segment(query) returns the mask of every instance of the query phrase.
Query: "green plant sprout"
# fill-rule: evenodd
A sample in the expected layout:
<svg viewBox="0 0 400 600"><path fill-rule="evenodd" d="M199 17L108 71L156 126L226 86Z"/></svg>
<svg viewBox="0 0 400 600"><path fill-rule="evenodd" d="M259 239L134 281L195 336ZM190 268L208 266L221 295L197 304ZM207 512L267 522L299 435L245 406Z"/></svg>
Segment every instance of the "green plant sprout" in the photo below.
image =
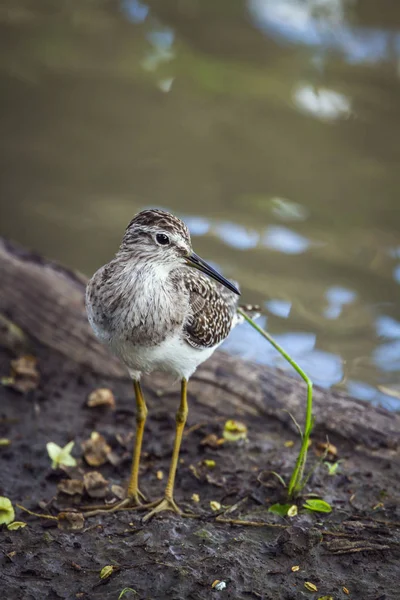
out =
<svg viewBox="0 0 400 600"><path fill-rule="evenodd" d="M333 463L327 462L329 461L324 461L323 464L327 467L329 476L333 476L337 474L340 466L340 463L344 461L341 459Z"/></svg>
<svg viewBox="0 0 400 600"><path fill-rule="evenodd" d="M298 457L289 482L288 489L288 497L292 498L299 495L306 482L304 478L304 471L307 458L307 453L311 431L313 426L312 406L313 390L313 385L310 379L300 367L285 351L266 331L259 326L248 316L246 312L239 308L238 313L261 335L276 349L295 370L305 382L307 386L307 398L304 431L300 431L302 442Z"/></svg>
<svg viewBox="0 0 400 600"><path fill-rule="evenodd" d="M305 503L303 504L303 508L307 509L307 510L315 512L329 513L333 510L332 509L331 505L325 501L321 499L316 498L314 499L307 499Z"/></svg>
<svg viewBox="0 0 400 600"><path fill-rule="evenodd" d="M52 468L55 469L62 465L67 466L76 466L77 462L75 458L71 454L72 449L74 445L74 441L71 441L62 448L53 442L49 442L45 445L49 456L52 461Z"/></svg>

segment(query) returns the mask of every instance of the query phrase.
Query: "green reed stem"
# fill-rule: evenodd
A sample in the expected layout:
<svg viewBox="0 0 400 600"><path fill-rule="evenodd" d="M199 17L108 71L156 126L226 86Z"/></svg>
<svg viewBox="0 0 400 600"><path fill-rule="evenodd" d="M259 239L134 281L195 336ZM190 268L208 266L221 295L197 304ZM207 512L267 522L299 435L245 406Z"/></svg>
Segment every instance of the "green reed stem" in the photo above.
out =
<svg viewBox="0 0 400 600"><path fill-rule="evenodd" d="M302 489L304 485L303 475L307 457L307 453L311 431L313 426L312 407L313 385L310 379L301 368L274 339L270 335L269 333L257 325L242 309L238 308L238 313L259 333L280 353L302 378L305 382L307 386L307 399L305 420L304 431L302 437L302 444L290 480L288 487L288 494L289 498L296 496Z"/></svg>

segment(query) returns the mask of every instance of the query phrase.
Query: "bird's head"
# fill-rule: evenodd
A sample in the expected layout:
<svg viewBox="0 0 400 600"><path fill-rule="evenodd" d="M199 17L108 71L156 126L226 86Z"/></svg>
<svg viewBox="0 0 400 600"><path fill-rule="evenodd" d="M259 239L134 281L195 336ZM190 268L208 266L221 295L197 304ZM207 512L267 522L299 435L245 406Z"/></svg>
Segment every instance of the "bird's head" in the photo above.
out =
<svg viewBox="0 0 400 600"><path fill-rule="evenodd" d="M238 295L238 289L196 254L193 252L189 230L183 221L168 212L156 209L147 209L138 213L131 221L126 230L121 244L120 251L124 256L130 256L136 260L146 262L162 269L171 270L185 265L199 270L220 283Z"/></svg>

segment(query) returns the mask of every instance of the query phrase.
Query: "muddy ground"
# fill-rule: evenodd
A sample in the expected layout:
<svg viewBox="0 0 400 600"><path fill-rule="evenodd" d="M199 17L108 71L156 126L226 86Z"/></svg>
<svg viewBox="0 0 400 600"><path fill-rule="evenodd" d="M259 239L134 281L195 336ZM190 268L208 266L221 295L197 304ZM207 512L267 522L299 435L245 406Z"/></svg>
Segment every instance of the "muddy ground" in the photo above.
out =
<svg viewBox="0 0 400 600"><path fill-rule="evenodd" d="M399 416L331 392L315 391L315 423L309 466L318 461L318 444L328 441L337 447L337 456L326 457L332 461L341 460L337 473L331 476L323 463L311 476L305 492L318 494L334 507L331 514L311 513L302 508L304 498L298 500L299 515L285 519L267 511L272 504L285 501L285 491L271 470L288 480L298 452L299 437L286 409L300 421L304 412L304 387L294 378L217 353L197 373L189 385L189 416L176 483L176 501L185 511L193 511L197 518L182 518L166 512L143 525L141 513L128 511L86 518L81 531L61 531L56 520L34 517L16 508L16 519L28 522L26 527L12 532L0 525L0 597L9 600L103 599L117 600L126 587L125 599L145 600L226 598L239 599L290 600L331 597L337 600L397 600L400 596L400 537ZM29 353L37 359L38 379L32 378L32 390L22 393L7 385L0 385L0 438L10 439L10 446L0 446L0 494L35 512L54 517L63 509L76 510L79 504L106 502L128 482L135 416L132 388L122 369L114 364L93 341L83 314L83 282L68 271L6 245L0 253L0 279L7 284L0 295L0 377L9 376L14 357ZM141 490L152 499L162 495L171 453L179 388L158 375L143 382L150 413L145 433L141 477ZM57 491L62 478L80 479L89 471L99 471L108 482L106 499L92 500L83 494L70 497ZM103 435L111 450L110 459L96 467L87 465L81 444L95 431ZM49 440L63 446L72 439L78 466L67 470L53 469L45 447ZM248 440L215 445L211 433L220 440L226 419L237 419L248 425ZM88 393L101 387L111 388L116 400L116 409L87 406ZM100 570L107 565L115 567L108 578L100 579ZM223 591L211 586L216 579L227 583ZM209 502L219 502L222 508L213 513ZM224 520L253 521L252 525L235 524ZM305 582L315 584L317 591L307 590ZM232 513L228 508L240 503ZM21 330L10 328L10 321Z"/></svg>
<svg viewBox="0 0 400 600"><path fill-rule="evenodd" d="M60 532L55 521L37 519L17 510L17 518L28 522L28 527L15 531L1 530L2 598L30 600L88 598L116 599L126 586L135 590L126 593L126 598L161 600L168 598L202 599L215 597L236 598L292 599L332 595L334 599L386 600L399 598L400 522L398 518L399 478L392 458L395 451L381 449L367 453L339 440L329 438L339 448L340 472L331 477L323 464L309 482L308 490L319 494L334 506L331 515L303 513L288 520L266 512L269 505L284 500L284 490L266 471L275 470L287 479L298 449L298 440L279 423L246 416L248 442L227 443L215 448L201 444L209 433L221 437L224 420L190 398L189 433L184 439L176 488L176 500L185 510L194 510L199 519L183 519L167 512L143 526L140 513L124 512L87 519L82 532ZM107 463L97 468L111 484L125 484L129 473L130 454L117 440L129 439L134 423L134 406L130 383L105 380L83 371L77 373L75 365L51 358L46 351L38 352L40 379L38 388L24 395L2 386L0 437L10 438L11 446L0 448L1 494L34 511L57 515L57 509L71 503L71 498L57 496L57 483L66 476L62 470L52 470L45 446L49 440L63 445L73 438L76 443L73 453L79 460L80 472L73 470L76 477L92 469L83 460L80 443L89 438L92 431L100 432L122 461L116 466ZM177 394L155 395L149 385L144 386L150 409L144 444L141 485L148 497L161 496L165 481L157 479L157 471L167 472L171 451ZM230 518L268 521L272 526L258 527L217 523L209 501L218 501L224 508L248 498ZM116 410L86 407L88 390L109 386L116 396ZM108 579L101 580L98 573L106 564L118 567ZM1 374L9 373L10 355L1 353ZM216 578L227 583L222 592L211 587ZM307 591L304 582L315 583L318 593ZM215 468L206 468L204 459L215 460ZM321 434L314 437L313 446L326 438ZM289 449L283 443L291 439L296 443ZM200 503L193 503L192 494L200 495ZM226 418L239 417L230 412Z"/></svg>

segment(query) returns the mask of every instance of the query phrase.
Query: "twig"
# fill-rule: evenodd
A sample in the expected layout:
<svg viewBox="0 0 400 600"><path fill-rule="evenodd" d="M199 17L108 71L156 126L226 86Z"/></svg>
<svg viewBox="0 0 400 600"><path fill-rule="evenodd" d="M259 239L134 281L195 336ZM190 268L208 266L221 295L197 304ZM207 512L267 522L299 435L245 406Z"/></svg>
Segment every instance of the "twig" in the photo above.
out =
<svg viewBox="0 0 400 600"><path fill-rule="evenodd" d="M288 528L289 525L278 524L258 521L244 520L238 519L227 519L219 516L215 518L216 522L235 525L246 526L260 527L283 528Z"/></svg>
<svg viewBox="0 0 400 600"><path fill-rule="evenodd" d="M46 519L58 521L58 518L50 515L41 514L31 511L28 509L22 506L23 505L16 504L16 505L19 509L24 511L30 515L33 516Z"/></svg>

